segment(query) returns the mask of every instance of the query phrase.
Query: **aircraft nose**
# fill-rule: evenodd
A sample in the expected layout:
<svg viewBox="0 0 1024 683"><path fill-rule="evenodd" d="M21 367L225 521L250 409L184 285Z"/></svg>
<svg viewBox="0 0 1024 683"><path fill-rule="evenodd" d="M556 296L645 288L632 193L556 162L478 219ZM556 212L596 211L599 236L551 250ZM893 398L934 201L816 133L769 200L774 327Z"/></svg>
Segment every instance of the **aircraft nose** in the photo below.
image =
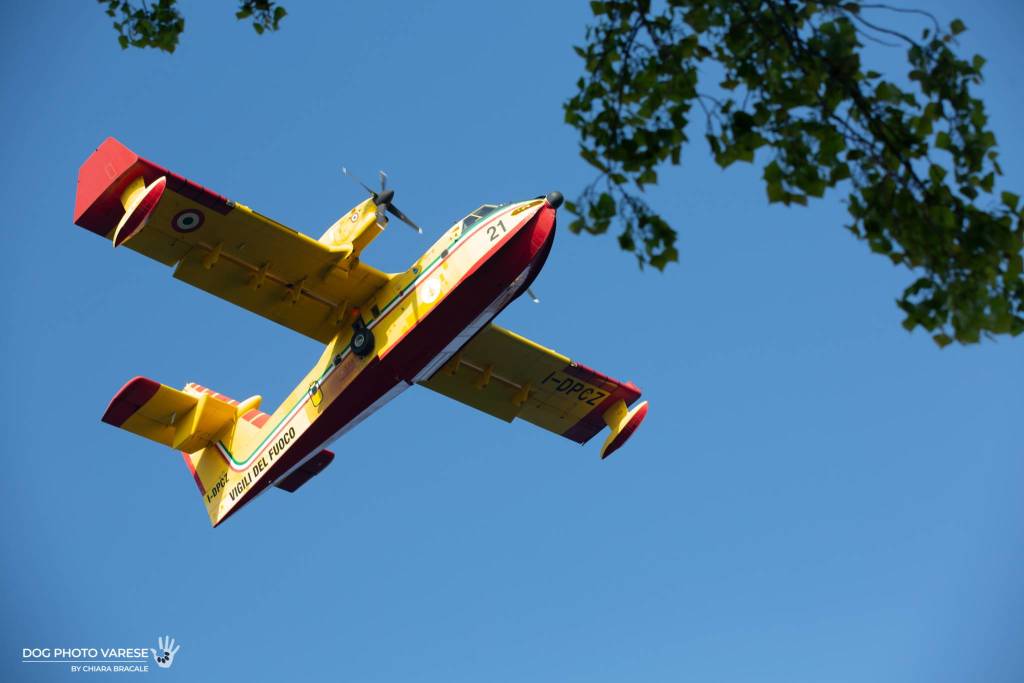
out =
<svg viewBox="0 0 1024 683"><path fill-rule="evenodd" d="M545 202L549 207L557 210L562 204L564 200L563 194L557 191L552 191L546 195Z"/></svg>

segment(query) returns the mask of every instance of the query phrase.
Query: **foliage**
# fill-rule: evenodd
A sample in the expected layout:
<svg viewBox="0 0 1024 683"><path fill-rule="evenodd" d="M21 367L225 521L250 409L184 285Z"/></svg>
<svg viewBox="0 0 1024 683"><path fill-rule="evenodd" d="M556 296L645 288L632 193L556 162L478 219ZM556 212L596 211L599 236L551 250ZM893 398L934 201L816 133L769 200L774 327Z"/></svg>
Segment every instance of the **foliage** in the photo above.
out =
<svg viewBox="0 0 1024 683"><path fill-rule="evenodd" d="M952 49L965 24L956 19L944 30L928 13L860 2L783 0L665 0L653 6L648 0L591 1L596 23L587 30L585 45L575 49L585 61L585 74L565 108L567 122L579 130L582 157L601 173L569 208L577 217L570 226L574 232L605 233L614 222L621 228L618 244L658 270L677 260L676 231L641 198L645 188L658 182L657 168L664 163L678 164L692 113L703 114L706 139L716 162L724 168L736 162L762 162L768 202L802 205L838 186L848 194L849 230L874 250L918 275L898 301L908 330L923 326L938 344L977 342L982 334L1019 334L1024 328L1024 279L1021 274L1024 226L1019 196L1007 191L996 196L995 179L1001 172L984 105L970 90L982 80L983 57L962 58ZM861 66L861 54L866 40L906 47L907 83L898 83ZM878 18L897 12L914 14L925 24L918 40L878 23ZM708 72L720 74L708 89Z"/></svg>
<svg viewBox="0 0 1024 683"><path fill-rule="evenodd" d="M144 48L154 48L173 53L185 28L185 20L176 6L176 0L155 0L151 3L142 0L139 6L131 0L97 0L106 6L106 14L115 19L113 25L118 34L118 41L123 50L130 46ZM253 28L258 34L278 30L280 22L287 14L286 10L271 0L242 0L235 15L238 20L251 18Z"/></svg>

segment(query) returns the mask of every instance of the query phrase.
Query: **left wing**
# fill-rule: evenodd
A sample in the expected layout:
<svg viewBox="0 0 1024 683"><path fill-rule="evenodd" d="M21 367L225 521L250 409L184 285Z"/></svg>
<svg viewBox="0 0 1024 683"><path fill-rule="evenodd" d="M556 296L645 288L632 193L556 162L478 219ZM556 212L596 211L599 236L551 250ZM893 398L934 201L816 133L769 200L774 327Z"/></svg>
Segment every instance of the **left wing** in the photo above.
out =
<svg viewBox="0 0 1024 683"><path fill-rule="evenodd" d="M489 324L468 342L449 362L421 384L430 389L509 422L518 417L581 444L586 442L607 425L612 431L602 448L601 457L607 457L628 439L646 416L647 401L628 409L641 395L639 388L631 382L622 383L497 325Z"/></svg>
<svg viewBox="0 0 1024 683"><path fill-rule="evenodd" d="M114 138L107 138L79 170L74 220L80 226L175 269L174 277L326 344L337 334L352 308L360 306L390 280L390 276L359 261L351 246L344 250L308 237L135 154ZM358 220L359 226L377 220L371 208L361 205L347 215L353 224Z"/></svg>

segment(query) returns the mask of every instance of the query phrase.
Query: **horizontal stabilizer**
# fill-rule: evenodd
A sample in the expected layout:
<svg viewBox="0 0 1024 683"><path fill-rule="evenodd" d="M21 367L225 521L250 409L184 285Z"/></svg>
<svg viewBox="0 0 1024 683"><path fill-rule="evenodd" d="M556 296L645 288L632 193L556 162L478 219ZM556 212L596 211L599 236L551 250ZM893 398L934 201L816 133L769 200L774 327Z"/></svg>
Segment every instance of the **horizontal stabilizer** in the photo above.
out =
<svg viewBox="0 0 1024 683"><path fill-rule="evenodd" d="M116 394L102 417L102 421L170 447L189 453L197 451L208 446L233 425L237 416L236 406L216 396L206 393L194 393L178 390L144 377L136 377L131 380Z"/></svg>

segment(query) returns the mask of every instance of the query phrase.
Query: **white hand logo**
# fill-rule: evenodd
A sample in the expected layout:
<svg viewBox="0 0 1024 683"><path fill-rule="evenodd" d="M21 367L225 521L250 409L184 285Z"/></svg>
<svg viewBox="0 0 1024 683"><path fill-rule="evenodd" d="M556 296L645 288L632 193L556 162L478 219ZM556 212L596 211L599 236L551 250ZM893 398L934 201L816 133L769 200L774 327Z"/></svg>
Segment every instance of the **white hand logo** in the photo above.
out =
<svg viewBox="0 0 1024 683"><path fill-rule="evenodd" d="M180 645L176 645L175 640L169 636L158 638L158 644L159 650L150 648L158 666L162 668L167 668L171 667L174 657L180 649Z"/></svg>

